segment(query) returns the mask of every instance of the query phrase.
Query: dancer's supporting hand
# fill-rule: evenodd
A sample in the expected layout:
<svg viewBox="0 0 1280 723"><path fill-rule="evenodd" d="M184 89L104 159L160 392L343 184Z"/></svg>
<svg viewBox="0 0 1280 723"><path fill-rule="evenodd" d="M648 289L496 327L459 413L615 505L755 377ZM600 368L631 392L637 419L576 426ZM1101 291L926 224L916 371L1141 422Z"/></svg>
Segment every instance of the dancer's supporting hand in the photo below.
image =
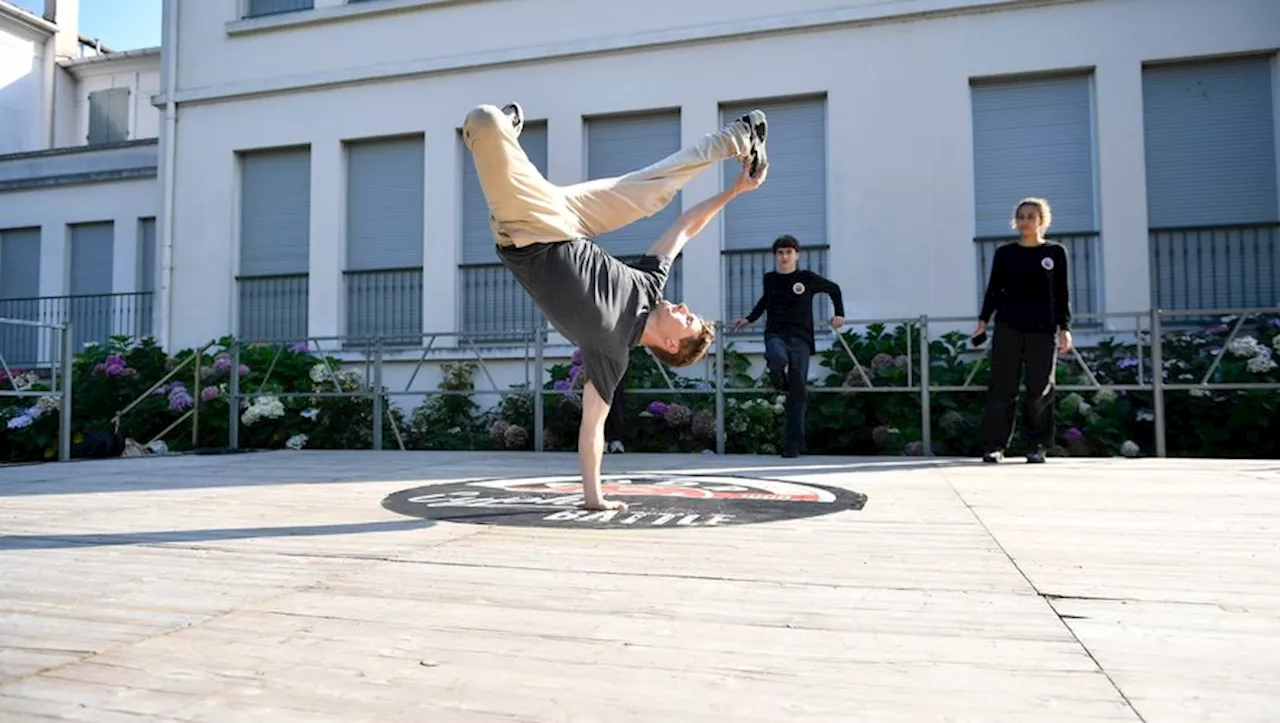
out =
<svg viewBox="0 0 1280 723"><path fill-rule="evenodd" d="M743 317L735 318L731 323L732 327L732 331L737 332L750 323L747 319Z"/></svg>
<svg viewBox="0 0 1280 723"><path fill-rule="evenodd" d="M748 160L743 162L743 167L742 171L733 184L730 189L733 195L736 196L753 191L763 184L767 176L768 168L767 164L761 169L759 175L753 178L750 174L750 161Z"/></svg>
<svg viewBox="0 0 1280 723"><path fill-rule="evenodd" d="M838 329L842 327L845 323L845 317L836 315L831 318L830 323L833 329Z"/></svg>

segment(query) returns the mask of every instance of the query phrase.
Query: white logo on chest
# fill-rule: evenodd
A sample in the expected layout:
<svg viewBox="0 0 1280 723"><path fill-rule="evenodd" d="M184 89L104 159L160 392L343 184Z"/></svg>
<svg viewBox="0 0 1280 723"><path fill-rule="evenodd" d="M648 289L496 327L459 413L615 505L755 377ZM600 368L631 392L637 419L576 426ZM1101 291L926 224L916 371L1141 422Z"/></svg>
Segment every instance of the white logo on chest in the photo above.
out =
<svg viewBox="0 0 1280 723"><path fill-rule="evenodd" d="M1044 257L1041 261L1041 266L1046 270L1052 270L1055 265L1053 259L1049 257Z"/></svg>
<svg viewBox="0 0 1280 723"><path fill-rule="evenodd" d="M805 285L801 282L795 282L792 287L793 293L797 295L802 295L805 291Z"/></svg>

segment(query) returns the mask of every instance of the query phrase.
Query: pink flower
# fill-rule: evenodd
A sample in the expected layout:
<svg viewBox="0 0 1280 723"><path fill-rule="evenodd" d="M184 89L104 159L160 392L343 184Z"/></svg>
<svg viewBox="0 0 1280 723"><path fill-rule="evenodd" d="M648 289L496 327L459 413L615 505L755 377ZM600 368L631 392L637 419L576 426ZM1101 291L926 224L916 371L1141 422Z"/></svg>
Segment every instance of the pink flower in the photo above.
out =
<svg viewBox="0 0 1280 723"><path fill-rule="evenodd" d="M208 402L218 398L219 394L219 390L217 386L210 385L204 388L201 393L201 401Z"/></svg>
<svg viewBox="0 0 1280 723"><path fill-rule="evenodd" d="M1067 440L1074 442L1080 441L1084 439L1084 434L1079 428L1072 427L1065 431L1064 435Z"/></svg>

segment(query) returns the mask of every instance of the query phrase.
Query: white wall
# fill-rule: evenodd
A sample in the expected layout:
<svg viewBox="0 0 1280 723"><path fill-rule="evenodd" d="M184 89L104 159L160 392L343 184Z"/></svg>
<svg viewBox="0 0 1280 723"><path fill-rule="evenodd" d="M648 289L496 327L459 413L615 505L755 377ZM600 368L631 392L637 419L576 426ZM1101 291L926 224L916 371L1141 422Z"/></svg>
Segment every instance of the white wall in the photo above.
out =
<svg viewBox="0 0 1280 723"><path fill-rule="evenodd" d="M131 293L137 289L137 272L140 266L138 241L139 219L156 215L158 201L156 181L150 179L5 192L0 194L0 229L41 226L40 296L60 296L68 294L69 262L67 250L69 224L114 220L113 293Z"/></svg>
<svg viewBox="0 0 1280 723"><path fill-rule="evenodd" d="M42 135L44 98L43 90L44 60L44 41L27 34L0 28L0 155L41 149L48 146Z"/></svg>
<svg viewBox="0 0 1280 723"><path fill-rule="evenodd" d="M567 184L583 179L582 115L681 107L685 142L716 128L718 102L824 92L828 99L828 205L831 276L844 287L848 317L976 314L973 191L969 83L970 77L1096 67L1096 113L1105 299L1112 310L1144 309L1149 304L1140 73L1143 61L1257 50L1280 45L1280 4L1269 0L1233 0L1208 4L1195 0L1101 0L995 13L841 29L490 69L182 107L178 126L173 343L182 348L232 330L237 238L236 150L302 143L312 144L311 334L340 333L342 140L387 134L425 132L427 196L425 242L426 329L455 329L460 165L454 134L468 107L521 99L531 119L549 119L550 180ZM283 76L364 58L371 66L417 56L536 42L531 36L506 37L490 19L500 9L512 28L537 28L538 38L608 32L603 10L570 15L568 0L536 4L482 2L422 13L229 39L223 26L234 0L183 5L180 65L182 87L208 86L269 72ZM686 277L707 280L685 290L693 309L719 310L719 226L712 226L687 251ZM684 2L679 13L649 12L632 17L636 23L709 22L737 3ZM685 204L695 203L716 190L719 181L702 177L686 188ZM465 32L480 17L490 18L483 33ZM323 52L341 36L342 54ZM810 0L796 8L838 4ZM269 46L278 63L259 57Z"/></svg>

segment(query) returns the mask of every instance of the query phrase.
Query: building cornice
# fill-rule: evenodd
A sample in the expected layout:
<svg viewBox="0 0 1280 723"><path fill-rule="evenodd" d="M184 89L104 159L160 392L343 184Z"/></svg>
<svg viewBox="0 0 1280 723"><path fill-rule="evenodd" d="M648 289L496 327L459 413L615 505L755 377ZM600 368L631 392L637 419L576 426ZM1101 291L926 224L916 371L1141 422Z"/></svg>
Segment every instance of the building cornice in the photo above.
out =
<svg viewBox="0 0 1280 723"><path fill-rule="evenodd" d="M156 47L143 49L114 52L102 55L60 60L58 65L70 72L78 78L88 77L130 69L139 70L153 67L158 70L162 49Z"/></svg>
<svg viewBox="0 0 1280 723"><path fill-rule="evenodd" d="M891 0L885 2L818 11L787 14L701 25L441 57L389 64L357 66L345 69L253 80L177 91L174 99L177 104L206 103L295 91L338 87L370 82L381 82L444 73L562 60L734 39L778 35L954 16L961 16L1046 6L1094 2L1099 0ZM153 105L164 105L168 99L162 92L152 97ZM442 3L430 3L417 8L423 12Z"/></svg>
<svg viewBox="0 0 1280 723"><path fill-rule="evenodd" d="M0 0L0 27L10 27L30 37L34 40L43 40L55 34L58 29L56 25L48 20L2 0Z"/></svg>

